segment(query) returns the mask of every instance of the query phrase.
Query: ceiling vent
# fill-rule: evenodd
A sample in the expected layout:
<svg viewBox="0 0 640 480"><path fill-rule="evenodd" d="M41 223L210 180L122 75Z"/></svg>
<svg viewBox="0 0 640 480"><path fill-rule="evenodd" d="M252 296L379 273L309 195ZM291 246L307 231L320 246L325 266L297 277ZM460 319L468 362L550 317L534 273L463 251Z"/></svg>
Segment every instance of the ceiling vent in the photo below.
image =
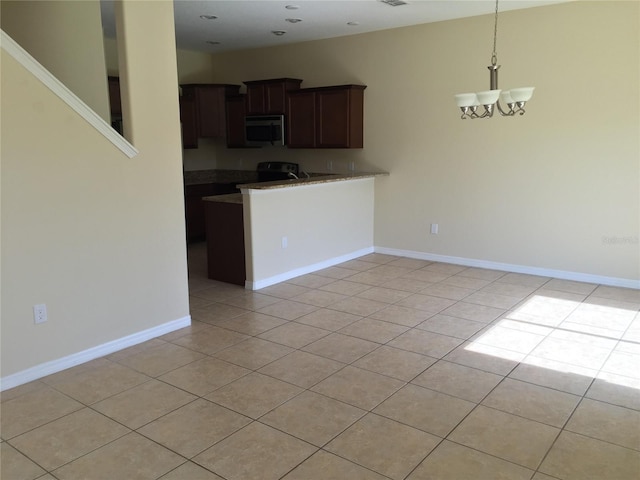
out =
<svg viewBox="0 0 640 480"><path fill-rule="evenodd" d="M407 5L408 3L404 1L400 0L380 0L381 2L389 5L394 7L398 6Z"/></svg>

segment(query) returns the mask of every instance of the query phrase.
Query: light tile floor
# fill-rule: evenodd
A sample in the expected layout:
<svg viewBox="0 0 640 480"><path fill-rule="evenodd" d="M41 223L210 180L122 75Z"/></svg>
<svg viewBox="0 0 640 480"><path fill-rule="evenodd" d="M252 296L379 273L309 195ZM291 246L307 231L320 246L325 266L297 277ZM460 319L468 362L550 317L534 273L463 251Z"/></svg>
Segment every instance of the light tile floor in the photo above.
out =
<svg viewBox="0 0 640 480"><path fill-rule="evenodd" d="M373 254L255 292L205 279L204 245L195 245L189 251L192 326L2 393L1 445L3 480L57 479L270 480L390 479L483 480L632 480L640 477L640 291Z"/></svg>

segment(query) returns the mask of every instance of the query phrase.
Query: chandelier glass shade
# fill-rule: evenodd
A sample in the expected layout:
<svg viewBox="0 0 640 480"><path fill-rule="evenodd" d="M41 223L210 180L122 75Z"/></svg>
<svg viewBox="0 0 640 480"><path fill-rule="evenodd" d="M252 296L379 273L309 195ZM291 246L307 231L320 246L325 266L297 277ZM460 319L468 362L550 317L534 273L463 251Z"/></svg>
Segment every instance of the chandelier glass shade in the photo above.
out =
<svg viewBox="0 0 640 480"><path fill-rule="evenodd" d="M490 74L490 90L482 91L475 93L464 93L455 95L456 102L462 113L461 119L489 118L492 117L496 110L503 116L524 115L526 102L530 100L533 94L534 87L527 87L515 88L503 91L498 88L498 70L496 46L497 40L498 0L496 2L494 28L494 36L493 51L491 59L491 63L488 67Z"/></svg>

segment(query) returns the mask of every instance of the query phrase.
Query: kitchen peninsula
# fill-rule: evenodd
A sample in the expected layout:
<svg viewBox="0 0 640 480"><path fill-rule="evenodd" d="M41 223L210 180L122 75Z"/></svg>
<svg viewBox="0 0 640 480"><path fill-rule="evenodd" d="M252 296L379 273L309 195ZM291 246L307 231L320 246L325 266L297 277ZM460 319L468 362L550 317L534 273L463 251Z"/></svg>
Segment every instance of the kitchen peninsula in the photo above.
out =
<svg viewBox="0 0 640 480"><path fill-rule="evenodd" d="M352 172L345 174L315 174L306 178L270 182L239 184L240 194L210 196L204 198L207 223L209 277L241 284L236 275L233 280L225 273L220 276L220 272L229 266L230 259L236 274L244 263L246 276L244 284L247 289L255 290L358 257L373 252L374 181L376 177L387 176L387 173ZM238 252L240 238L244 244L244 259ZM239 233L240 218L243 229Z"/></svg>

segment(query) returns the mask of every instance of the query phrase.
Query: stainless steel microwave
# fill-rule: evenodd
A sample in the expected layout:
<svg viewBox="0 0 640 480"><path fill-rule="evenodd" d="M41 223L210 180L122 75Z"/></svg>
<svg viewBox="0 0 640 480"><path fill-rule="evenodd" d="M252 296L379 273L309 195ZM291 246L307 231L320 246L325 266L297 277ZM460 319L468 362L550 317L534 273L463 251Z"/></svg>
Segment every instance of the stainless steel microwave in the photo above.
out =
<svg viewBox="0 0 640 480"><path fill-rule="evenodd" d="M284 146L286 142L285 129L285 122L284 115L266 115L262 116L249 116L245 117L245 144L248 146Z"/></svg>

